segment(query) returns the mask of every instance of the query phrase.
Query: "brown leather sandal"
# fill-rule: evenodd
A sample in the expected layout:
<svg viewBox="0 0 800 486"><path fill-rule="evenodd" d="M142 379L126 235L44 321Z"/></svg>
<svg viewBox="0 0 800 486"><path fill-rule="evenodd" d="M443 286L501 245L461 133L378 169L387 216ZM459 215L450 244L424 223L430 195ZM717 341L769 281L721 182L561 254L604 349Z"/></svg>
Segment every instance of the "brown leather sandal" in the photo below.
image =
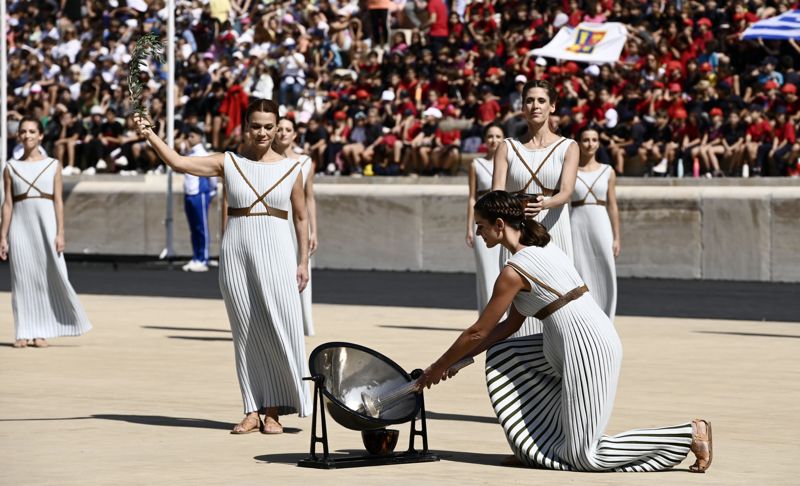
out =
<svg viewBox="0 0 800 486"><path fill-rule="evenodd" d="M713 457L713 448L711 423L702 419L695 419L693 422L694 428L692 442L690 448L697 458L694 464L689 467L689 471L695 473L704 473L711 465ZM705 434L699 433L698 426L702 422L705 426ZM700 456L704 451L708 456L704 458Z"/></svg>
<svg viewBox="0 0 800 486"><path fill-rule="evenodd" d="M236 425L230 433L236 435L243 435L262 430L263 425L258 415L247 415L240 423Z"/></svg>
<svg viewBox="0 0 800 486"><path fill-rule="evenodd" d="M265 416L263 427L261 429L261 433L271 435L276 434L283 434L283 426L274 418L269 416Z"/></svg>

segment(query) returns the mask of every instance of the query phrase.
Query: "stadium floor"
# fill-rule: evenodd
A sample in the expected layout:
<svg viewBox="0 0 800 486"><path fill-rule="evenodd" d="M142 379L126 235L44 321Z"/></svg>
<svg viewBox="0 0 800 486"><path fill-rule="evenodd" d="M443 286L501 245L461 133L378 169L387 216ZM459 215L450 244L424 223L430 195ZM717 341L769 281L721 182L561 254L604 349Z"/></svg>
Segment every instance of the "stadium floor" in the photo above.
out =
<svg viewBox="0 0 800 486"><path fill-rule="evenodd" d="M621 278L619 282L618 315L795 322L800 320L800 284L780 283ZM411 307L447 309L473 309L476 305L473 274L459 273L317 270L313 273L313 299L315 303L328 304ZM177 297L219 299L218 272L213 268L207 273L185 273L180 270L180 263L142 262L79 261L68 259L70 279L79 294ZM3 262L0 266L0 291L10 291L9 266Z"/></svg>

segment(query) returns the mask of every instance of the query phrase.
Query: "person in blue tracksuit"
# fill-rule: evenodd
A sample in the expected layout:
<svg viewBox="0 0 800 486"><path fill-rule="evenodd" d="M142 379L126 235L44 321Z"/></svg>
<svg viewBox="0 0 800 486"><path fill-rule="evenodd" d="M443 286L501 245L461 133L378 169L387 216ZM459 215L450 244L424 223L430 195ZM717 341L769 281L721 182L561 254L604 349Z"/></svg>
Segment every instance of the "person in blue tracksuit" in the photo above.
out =
<svg viewBox="0 0 800 486"><path fill-rule="evenodd" d="M216 178L210 177L199 177L189 174L184 174L184 193L185 211L190 229L193 254L191 261L182 267L184 271L199 272L208 271L210 239L210 233L208 221L208 211L210 203L216 193ZM195 125L188 128L187 140L189 149L186 155L191 156L203 156L208 154L203 145L203 131Z"/></svg>

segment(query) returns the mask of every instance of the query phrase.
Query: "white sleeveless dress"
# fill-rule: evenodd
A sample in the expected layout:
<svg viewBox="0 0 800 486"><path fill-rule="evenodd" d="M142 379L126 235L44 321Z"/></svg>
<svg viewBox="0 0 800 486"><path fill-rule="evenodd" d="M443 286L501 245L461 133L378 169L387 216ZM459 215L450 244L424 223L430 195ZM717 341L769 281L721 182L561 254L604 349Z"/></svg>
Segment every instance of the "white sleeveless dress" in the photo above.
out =
<svg viewBox="0 0 800 486"><path fill-rule="evenodd" d="M259 163L229 152L225 154L224 181L229 208L252 208L251 216L229 216L221 245L219 282L230 322L234 343L237 374L241 389L245 414L277 406L280 414L298 413L302 418L311 412L311 396L303 377L308 375L303 334L302 314L296 279L297 262L291 235L294 229L290 219L266 215L269 210L263 204L280 211L287 211L291 204L290 197L294 183L300 174L299 164L291 158L272 163ZM269 192L262 202L255 202L264 192Z"/></svg>
<svg viewBox="0 0 800 486"><path fill-rule="evenodd" d="M678 464L689 454L692 437L691 422L670 427L634 430L611 436L604 435L613 407L622 358L622 346L613 325L589 294L583 294L543 319L543 334L504 340L487 350L486 365L487 385L491 402L515 456L527 466L551 469L583 471L613 471L624 472L665 470ZM551 242L545 247L528 247L516 253L508 262L531 286L531 292L520 292L514 300L514 306L523 315L532 316L562 295L584 284L566 255Z"/></svg>
<svg viewBox="0 0 800 486"><path fill-rule="evenodd" d="M540 149L528 149L518 139L510 138L505 139L507 151L508 169L506 177L506 191L514 193L520 191L532 194L543 194L546 200L551 197L551 193L559 189L565 154L570 144L575 143L572 139L562 137L551 144ZM571 262L573 258L573 248L568 207L562 206L540 212L535 219L546 227L551 237L551 241L567 255ZM538 319L530 317L513 337L525 336L542 332L542 325ZM502 269L511 254L503 247L499 264ZM534 173L537 179L531 178Z"/></svg>
<svg viewBox="0 0 800 486"><path fill-rule="evenodd" d="M12 193L5 195L14 199L8 238L13 313L15 321L16 339L50 338L62 336L78 336L90 330L92 326L69 281L64 256L56 251L55 244L57 225L53 199L56 171L61 170L58 163L53 157L34 162L14 160L7 162L6 167L11 179Z"/></svg>
<svg viewBox="0 0 800 486"><path fill-rule="evenodd" d="M616 271L613 253L613 233L606 205L609 181L611 173L610 165L590 172L578 171L576 185L573 193L570 214L575 266L584 281L588 286L594 299L613 322L615 316L617 293Z"/></svg>
<svg viewBox="0 0 800 486"><path fill-rule="evenodd" d="M494 283L499 275L500 269L497 264L502 246L498 245L493 248L488 248L481 237L475 236L473 240L473 248L476 264L476 284L478 311L482 312L492 294ZM477 157L472 162L476 176L477 199L487 192L491 191L493 168L493 162L482 157ZM473 235L475 232L475 226L473 226Z"/></svg>
<svg viewBox="0 0 800 486"><path fill-rule="evenodd" d="M314 336L314 328L312 312L311 269L313 265L313 260L309 258L308 274L309 278L307 286L300 295L303 320L304 332L305 336ZM313 165L311 158L307 155L302 155L298 160L302 172L304 189ZM299 260L299 246L297 240L297 236L293 226L290 208L289 213L289 222L292 227L291 236Z"/></svg>

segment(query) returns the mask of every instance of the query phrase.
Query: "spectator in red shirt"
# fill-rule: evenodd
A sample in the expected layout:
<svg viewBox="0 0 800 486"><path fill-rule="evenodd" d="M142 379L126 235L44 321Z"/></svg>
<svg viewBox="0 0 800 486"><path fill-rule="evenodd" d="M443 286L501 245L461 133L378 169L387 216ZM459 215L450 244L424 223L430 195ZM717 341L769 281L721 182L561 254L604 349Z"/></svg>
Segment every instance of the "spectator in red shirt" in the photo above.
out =
<svg viewBox="0 0 800 486"><path fill-rule="evenodd" d="M482 90L482 102L478 108L477 118L479 123L483 126L487 125L497 120L501 112L501 107L496 98L488 87L484 87Z"/></svg>
<svg viewBox="0 0 800 486"><path fill-rule="evenodd" d="M763 168L763 163L765 156L771 148L772 142L773 127L769 121L764 118L762 112L754 106L750 116L751 120L745 136L746 156L752 167L751 173L755 175L761 175Z"/></svg>
<svg viewBox="0 0 800 486"><path fill-rule="evenodd" d="M443 129L441 126L437 128L435 136L436 146L433 150L432 159L438 173L448 174L452 174L459 168L460 158L460 150L461 134L460 130L456 128L452 128L448 130ZM452 106L448 106L443 113L449 118L454 118L456 113Z"/></svg>
<svg viewBox="0 0 800 486"><path fill-rule="evenodd" d="M424 27L428 29L428 34L430 43L435 55L438 55L438 51L446 44L449 35L448 16L447 8L443 0L429 0L427 7L429 17Z"/></svg>
<svg viewBox="0 0 800 486"><path fill-rule="evenodd" d="M777 176L786 175L788 163L788 156L794 148L797 142L794 124L787 118L787 111L785 106L779 106L775 111L775 126L773 131L774 137L766 159L766 176Z"/></svg>

